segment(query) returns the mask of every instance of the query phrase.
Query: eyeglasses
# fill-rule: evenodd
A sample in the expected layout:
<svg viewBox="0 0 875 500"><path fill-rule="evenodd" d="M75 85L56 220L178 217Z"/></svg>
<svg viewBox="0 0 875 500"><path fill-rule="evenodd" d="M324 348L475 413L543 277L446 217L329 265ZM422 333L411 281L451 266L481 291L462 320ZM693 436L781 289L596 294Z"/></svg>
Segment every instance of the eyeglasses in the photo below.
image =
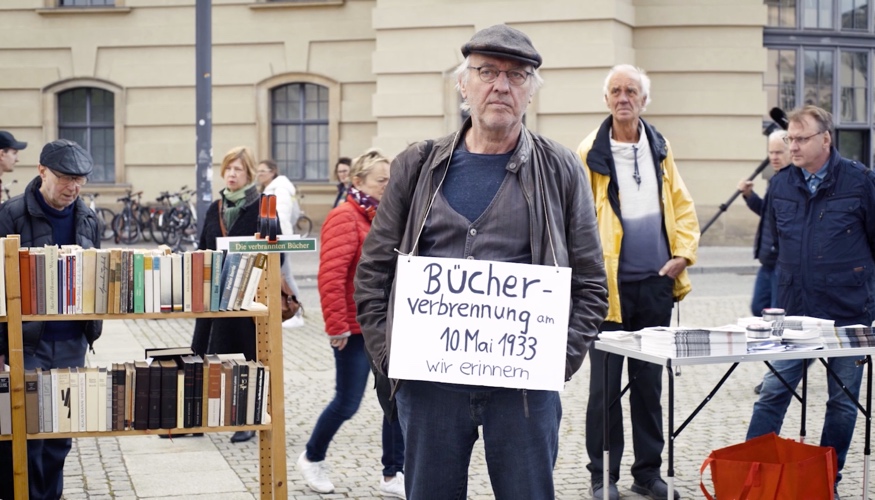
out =
<svg viewBox="0 0 875 500"><path fill-rule="evenodd" d="M827 131L821 131L810 135L806 137L791 137L787 136L783 138L783 142L788 145L791 145L795 143L801 146L806 144L809 140L818 135L825 133Z"/></svg>
<svg viewBox="0 0 875 500"><path fill-rule="evenodd" d="M87 177L83 176L73 176L69 175L61 174L51 169L47 169L58 179L60 185L69 185L74 182L78 186L84 186L87 182Z"/></svg>
<svg viewBox="0 0 875 500"><path fill-rule="evenodd" d="M533 74L533 73L522 70L499 70L493 67L482 66L480 67L468 66L468 69L476 70L484 83L492 83L499 77L500 73L505 73L509 82L515 86L520 86L524 84L529 76Z"/></svg>

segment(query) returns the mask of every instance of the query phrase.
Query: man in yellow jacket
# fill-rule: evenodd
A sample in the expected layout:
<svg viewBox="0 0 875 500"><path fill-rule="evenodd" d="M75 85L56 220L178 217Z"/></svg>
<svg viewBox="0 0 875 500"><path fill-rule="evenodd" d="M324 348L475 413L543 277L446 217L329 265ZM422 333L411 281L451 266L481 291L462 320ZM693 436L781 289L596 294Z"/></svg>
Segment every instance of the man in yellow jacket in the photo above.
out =
<svg viewBox="0 0 875 500"><path fill-rule="evenodd" d="M674 302L682 299L692 288L685 268L695 263L700 232L693 202L677 170L668 141L639 116L650 101L650 81L643 70L629 65L619 65L611 69L605 80L604 97L611 114L599 127L583 140L578 150L593 192L608 281L609 312L599 331L636 331L650 326L669 326ZM629 379L634 380L630 392L630 407L635 458L631 471L634 480L631 491L656 499L667 499L667 485L660 475L661 455L664 445L661 402L662 366L630 359L628 363ZM586 443L590 462L587 467L591 474L593 498L601 499L606 486L611 499L619 498L617 484L623 449L623 420L619 404L610 413L609 431L610 443L609 485L603 485L604 367L608 364L608 402L619 396L624 358L592 349L590 355L591 365L590 392L586 418Z"/></svg>

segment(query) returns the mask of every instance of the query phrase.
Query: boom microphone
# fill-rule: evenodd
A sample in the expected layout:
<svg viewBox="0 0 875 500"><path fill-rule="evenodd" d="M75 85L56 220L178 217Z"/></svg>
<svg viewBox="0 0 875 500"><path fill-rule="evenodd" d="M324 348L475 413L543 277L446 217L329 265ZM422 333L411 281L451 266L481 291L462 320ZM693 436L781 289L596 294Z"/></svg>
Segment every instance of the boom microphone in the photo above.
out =
<svg viewBox="0 0 875 500"><path fill-rule="evenodd" d="M789 121L786 113L782 109L777 107L773 107L770 111L769 114L773 121L779 125L783 130L788 130Z"/></svg>

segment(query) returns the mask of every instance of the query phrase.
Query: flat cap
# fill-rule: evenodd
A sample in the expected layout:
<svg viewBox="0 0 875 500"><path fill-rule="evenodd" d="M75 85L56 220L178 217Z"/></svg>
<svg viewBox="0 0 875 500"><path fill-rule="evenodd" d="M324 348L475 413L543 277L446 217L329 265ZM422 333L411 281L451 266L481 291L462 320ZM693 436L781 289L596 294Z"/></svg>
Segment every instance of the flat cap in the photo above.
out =
<svg viewBox="0 0 875 500"><path fill-rule="evenodd" d="M17 150L22 150L27 147L27 143L22 141L17 141L12 134L7 131L0 131L0 149L5 149L9 148Z"/></svg>
<svg viewBox="0 0 875 500"><path fill-rule="evenodd" d="M542 63L541 56L534 47L530 39L525 33L505 25L496 25L483 29L474 34L472 38L462 46L461 51L464 57L468 57L472 53L478 53L498 57L514 59L531 65L537 69Z"/></svg>
<svg viewBox="0 0 875 500"><path fill-rule="evenodd" d="M40 155L39 163L44 166L58 173L75 176L87 176L93 171L93 161L91 155L83 148L75 142L64 139L49 142L44 146Z"/></svg>

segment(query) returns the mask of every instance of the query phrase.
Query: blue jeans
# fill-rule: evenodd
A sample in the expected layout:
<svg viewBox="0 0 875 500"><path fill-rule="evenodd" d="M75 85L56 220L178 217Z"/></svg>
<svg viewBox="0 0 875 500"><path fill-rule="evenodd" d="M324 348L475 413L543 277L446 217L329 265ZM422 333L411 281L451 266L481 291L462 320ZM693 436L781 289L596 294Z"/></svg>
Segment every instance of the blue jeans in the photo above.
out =
<svg viewBox="0 0 875 500"><path fill-rule="evenodd" d="M760 316L764 308L778 307L777 302L777 293L778 283L775 274L775 266L760 266L756 277L751 305L751 311L753 316Z"/></svg>
<svg viewBox="0 0 875 500"><path fill-rule="evenodd" d="M332 349L335 357L336 377L335 396L319 417L312 434L306 446L307 459L315 462L324 460L331 441L342 425L356 413L362 400L370 371L370 366L364 348L363 335L355 334L349 337L344 350ZM391 477L404 470L404 442L400 424L397 420L391 424L384 416L382 426L383 459L383 476Z"/></svg>
<svg viewBox="0 0 875 500"><path fill-rule="evenodd" d="M29 498L36 500L55 500L61 497L63 490L63 469L66 457L72 447L72 438L27 440L29 488ZM79 367L83 367L88 344L83 334L75 339L59 341L40 341L33 355L24 354L24 369L40 369ZM11 473L11 442L2 442L0 446L0 498L12 498L11 474L7 478L6 473Z"/></svg>
<svg viewBox="0 0 875 500"><path fill-rule="evenodd" d="M829 375L828 380L828 398L820 445L835 447L838 459L838 471L842 470L852 438L857 417L857 408L853 401L844 394L839 384ZM773 432L780 434L783 420L792 397L790 392L770 370L764 378L763 387L758 400L755 404L746 439L749 439ZM847 387L855 399L859 398L863 367L856 365L857 357L828 358L829 366ZM774 361L772 365L794 390L802 377L803 362L813 363L813 360L784 360ZM841 479L840 472L837 476L837 481Z"/></svg>
<svg viewBox="0 0 875 500"><path fill-rule="evenodd" d="M554 498L553 470L558 454L558 432L562 411L558 392L494 388L465 390L456 386L420 381L403 381L396 395L398 411L406 442L406 462L405 485L408 500L455 500L467 498L468 469L473 446L479 436L479 427L482 426L486 461L494 496L498 500L519 499L546 500Z"/></svg>

